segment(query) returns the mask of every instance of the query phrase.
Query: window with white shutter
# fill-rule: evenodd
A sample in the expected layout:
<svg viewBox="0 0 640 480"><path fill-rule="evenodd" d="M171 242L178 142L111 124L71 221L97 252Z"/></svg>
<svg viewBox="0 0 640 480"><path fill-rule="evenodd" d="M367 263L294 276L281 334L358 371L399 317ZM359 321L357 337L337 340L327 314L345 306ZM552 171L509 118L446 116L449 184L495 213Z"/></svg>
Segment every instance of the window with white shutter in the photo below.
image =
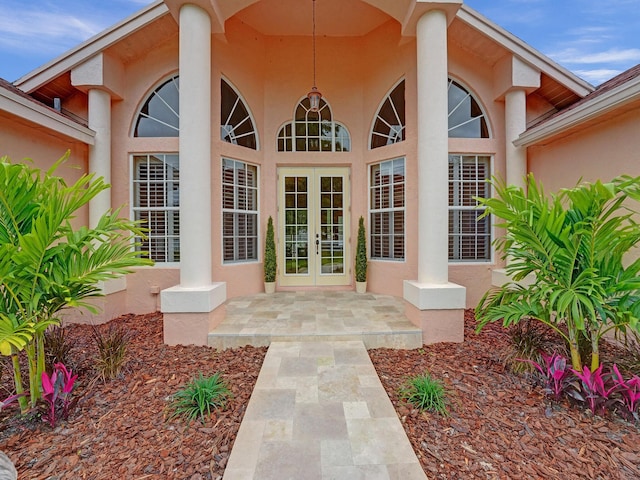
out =
<svg viewBox="0 0 640 480"><path fill-rule="evenodd" d="M222 159L222 216L223 259L225 263L249 261L258 261L258 167L236 160Z"/></svg>
<svg viewBox="0 0 640 480"><path fill-rule="evenodd" d="M464 262L485 262L491 260L491 221L490 216L479 218L484 212L484 208L478 208L478 203L475 197L481 197L486 198L490 196L490 185L486 180L490 178L490 157L485 155L449 155L449 260Z"/></svg>
<svg viewBox="0 0 640 480"><path fill-rule="evenodd" d="M146 239L136 239L142 244L138 247L138 251L147 252L143 255L159 263L179 262L180 258L179 231L179 158L177 154L148 154L133 156L134 177L133 182L133 205L134 219L141 222L148 230Z"/></svg>
<svg viewBox="0 0 640 480"><path fill-rule="evenodd" d="M405 158L400 158L370 165L370 256L375 259L400 260L405 259Z"/></svg>

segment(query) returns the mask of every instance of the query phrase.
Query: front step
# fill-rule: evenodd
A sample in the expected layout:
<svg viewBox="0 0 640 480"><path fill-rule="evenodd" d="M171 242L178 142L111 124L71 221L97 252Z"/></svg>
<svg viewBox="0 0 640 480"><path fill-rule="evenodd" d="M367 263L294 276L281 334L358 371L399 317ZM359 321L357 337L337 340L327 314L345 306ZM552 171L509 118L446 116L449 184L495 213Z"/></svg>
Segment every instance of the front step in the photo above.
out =
<svg viewBox="0 0 640 480"><path fill-rule="evenodd" d="M248 345L257 346L268 346L273 342L350 341L362 341L368 349L377 348L414 349L422 346L422 332L405 317L403 301L387 295L359 294L348 291L280 292L270 295L262 294L231 299L226 303L226 316L222 323L208 335L208 345L217 349L235 348Z"/></svg>
<svg viewBox="0 0 640 480"><path fill-rule="evenodd" d="M235 348L249 345L257 347L268 346L273 342L320 342L343 341L362 341L367 349L378 348L413 349L422 347L422 331L414 327L411 331L378 332L342 333L335 332L310 334L283 334L256 333L252 334L211 332L208 336L208 345L219 350L230 348Z"/></svg>

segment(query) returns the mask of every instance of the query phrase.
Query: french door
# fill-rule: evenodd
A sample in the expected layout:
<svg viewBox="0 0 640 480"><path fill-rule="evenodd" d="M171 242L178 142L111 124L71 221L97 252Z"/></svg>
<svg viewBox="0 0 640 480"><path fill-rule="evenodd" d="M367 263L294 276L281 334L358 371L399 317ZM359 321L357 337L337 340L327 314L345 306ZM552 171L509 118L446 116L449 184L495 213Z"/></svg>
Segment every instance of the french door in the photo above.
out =
<svg viewBox="0 0 640 480"><path fill-rule="evenodd" d="M340 167L318 167L314 168L298 167L279 168L278 179L279 225L278 246L279 284L285 286L311 286L350 285L349 212L349 169Z"/></svg>

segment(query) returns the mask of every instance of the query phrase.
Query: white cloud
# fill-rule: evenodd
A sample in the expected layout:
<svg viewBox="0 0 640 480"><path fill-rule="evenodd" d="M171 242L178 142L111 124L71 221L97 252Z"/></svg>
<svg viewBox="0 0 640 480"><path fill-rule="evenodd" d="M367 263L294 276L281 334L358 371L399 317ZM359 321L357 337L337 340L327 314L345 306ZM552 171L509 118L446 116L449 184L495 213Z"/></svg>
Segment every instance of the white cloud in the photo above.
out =
<svg viewBox="0 0 640 480"><path fill-rule="evenodd" d="M615 70L603 68L604 69L582 70L575 70L574 73L585 80L594 85L598 85L608 80L621 73L621 70Z"/></svg>
<svg viewBox="0 0 640 480"><path fill-rule="evenodd" d="M590 64L597 64L604 63L608 64L617 63L627 63L631 62L640 63L640 49L636 48L621 49L615 48L600 52L588 52L575 48L568 48L558 52L548 54L551 58L560 63L579 65Z"/></svg>
<svg viewBox="0 0 640 480"><path fill-rule="evenodd" d="M17 15L6 8L0 6L0 47L8 47L25 52L57 51L61 46L68 48L94 35L102 30L103 26L93 21L80 18L71 13L63 13L45 12L41 10L23 10Z"/></svg>

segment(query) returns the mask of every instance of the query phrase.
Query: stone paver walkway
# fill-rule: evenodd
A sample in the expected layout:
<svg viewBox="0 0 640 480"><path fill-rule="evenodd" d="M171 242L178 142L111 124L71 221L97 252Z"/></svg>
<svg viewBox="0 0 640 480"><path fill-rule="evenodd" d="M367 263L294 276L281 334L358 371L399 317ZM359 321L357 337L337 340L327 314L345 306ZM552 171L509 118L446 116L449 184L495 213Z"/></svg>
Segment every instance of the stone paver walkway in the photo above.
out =
<svg viewBox="0 0 640 480"><path fill-rule="evenodd" d="M375 294L358 294L352 291L302 291L298 292L279 292L270 295L264 294L233 298L225 302L226 314L224 320L209 334L208 345L218 349L232 348L246 345L267 346L276 341L311 341L362 340L367 348L387 347L412 349L422 347L422 332L405 317L403 300L392 296Z"/></svg>
<svg viewBox="0 0 640 480"><path fill-rule="evenodd" d="M273 342L268 351L224 474L224 480L350 480L367 479L404 480L427 479L391 403L376 373L362 341L342 341L292 342Z"/></svg>

